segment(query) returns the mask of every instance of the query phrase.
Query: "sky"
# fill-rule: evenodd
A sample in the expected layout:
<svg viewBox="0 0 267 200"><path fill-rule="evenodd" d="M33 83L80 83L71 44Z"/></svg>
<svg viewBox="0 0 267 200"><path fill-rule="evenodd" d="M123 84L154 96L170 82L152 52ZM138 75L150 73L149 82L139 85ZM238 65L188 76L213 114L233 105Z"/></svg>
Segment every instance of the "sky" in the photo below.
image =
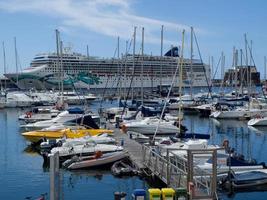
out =
<svg viewBox="0 0 267 200"><path fill-rule="evenodd" d="M164 26L163 52L167 51L171 46L181 46L182 40L182 31L185 30L185 40L184 57L190 57L190 26L194 28L200 51L199 53L194 43L194 58L198 59L201 55L204 62L208 64L212 55L214 59L214 68L216 68L219 59L223 51L225 58L225 69L231 68L233 60L232 56L233 48L245 50L245 43L244 34L246 34L248 43L252 45L252 55L258 70L262 73L260 78L264 78L264 56L267 55L266 49L267 41L267 27L265 23L267 16L267 1L263 0L167 0L0 0L0 19L1 23L0 40L5 45L7 68L7 72L15 72L15 61L14 38L16 37L18 56L19 70L29 67L31 61L37 53L46 52L54 52L56 48L55 29L58 29L65 47L71 47L74 52L85 54L88 44L90 56L106 57L113 58L117 45L117 38L120 37L120 53L124 53L126 48L126 42L132 38L134 26L137 26L137 35L136 52L140 52L141 46L141 30L144 26L144 52L147 54L160 55L161 49L160 40L161 26ZM4 73L3 60L3 51L1 43L0 56L0 74ZM216 77L220 77L221 70L218 68Z"/></svg>

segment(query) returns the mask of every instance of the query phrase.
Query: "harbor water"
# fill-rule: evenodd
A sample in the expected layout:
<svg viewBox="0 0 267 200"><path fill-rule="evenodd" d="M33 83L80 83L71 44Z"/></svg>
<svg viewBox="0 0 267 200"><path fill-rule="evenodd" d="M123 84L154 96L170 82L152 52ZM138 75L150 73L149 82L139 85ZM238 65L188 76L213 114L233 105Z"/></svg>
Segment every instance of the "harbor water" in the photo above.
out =
<svg viewBox="0 0 267 200"><path fill-rule="evenodd" d="M49 193L49 170L43 167L43 159L40 155L30 149L27 142L20 134L22 131L19 127L18 115L26 111L19 109L4 109L0 111L0 193L0 199L12 199L16 200L23 199L30 196L34 199L43 193ZM255 159L259 162L267 162L267 128L256 129L247 127L246 121L226 120L217 120L206 118L200 118L194 115L185 115L184 121L184 125L192 132L207 134L211 134L210 144L221 144L227 138L230 142L230 146L234 148L239 153L243 154L246 159ZM113 193L117 191L122 191L127 193L127 199L131 199L131 194L134 189L139 188L149 189L150 185L143 179L138 177L132 177L116 178L111 174L109 169L103 169L99 170L91 170L71 171L61 170L59 192L63 199L77 199L108 200L113 199ZM267 199L267 192L260 190L236 192L230 195L226 192L220 192L218 196L222 199L236 199L240 200L247 199L252 199L263 200ZM96 112L99 107L99 102L95 101L90 108ZM103 106L115 106L115 103L105 102Z"/></svg>

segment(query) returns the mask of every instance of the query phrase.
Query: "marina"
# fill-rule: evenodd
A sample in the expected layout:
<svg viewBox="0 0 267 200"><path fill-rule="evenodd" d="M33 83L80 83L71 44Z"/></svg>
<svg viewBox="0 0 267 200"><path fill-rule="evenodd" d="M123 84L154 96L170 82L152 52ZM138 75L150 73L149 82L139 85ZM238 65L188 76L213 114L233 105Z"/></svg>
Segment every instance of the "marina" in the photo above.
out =
<svg viewBox="0 0 267 200"><path fill-rule="evenodd" d="M238 2L212 1L201 2L181 1L165 2L121 0L104 1L94 0L66 0L56 1L10 0L0 3L2 22L0 61L0 199L57 200L89 199L96 200L251 200L267 200L267 58L264 52L267 42L266 29L261 21L267 17L265 10L267 3ZM14 36L11 42L9 36Z"/></svg>
<svg viewBox="0 0 267 200"><path fill-rule="evenodd" d="M100 184L108 184L93 177L98 176L103 177L102 180L114 180L119 184L113 189L109 190L110 195L103 197L103 199L112 199L113 193L117 191L126 192L128 196L136 189L147 189L153 187L165 187L173 187L182 186L186 187L188 171L184 172L184 179L182 182L181 175L172 173L171 177L167 179L167 166L168 162L165 163L166 167L159 160L165 159L151 151L149 159L149 153L144 157L145 150L149 150L147 146L130 139L130 134L126 134L114 127L116 125L107 123L106 128L114 130L114 139L128 151L130 158L137 167L138 171L146 169L145 174L140 177L151 177L151 171L154 175L152 177L157 177L159 183L155 186L147 179L141 179L137 176L126 178L118 178L114 177L110 174L109 167L99 170L94 169L73 171L69 172L60 168L61 177L62 181L59 192L61 191L61 197L65 199L71 199L73 195L77 196L81 195L82 188L79 189L79 195L66 185L70 180L79 178L74 184L80 185L81 183L86 184L91 184L87 180L96 181ZM200 132L203 134L210 134L209 144L216 144L221 145L225 139L231 141L231 146L235 148L235 151L243 154L246 159L252 158L262 162L266 162L264 154L256 153L267 151L264 144L266 140L263 127L260 133L258 130L251 130L244 121L226 120L222 120L218 121L211 118L200 118L195 115L185 115L183 124L189 128L188 132ZM24 165L28 166L24 169L31 169L33 174L40 174L36 177L28 177L28 173L25 171L18 176L27 176L28 181L36 181L40 184L38 191L25 190L26 182L21 181L21 198L29 196L26 191L32 195L37 196L45 192L49 194L49 178L50 174L48 169L43 167L43 160L41 156L34 152L20 134L21 130L18 126L11 128L7 128L1 138L5 145L2 146L4 154L1 157L2 162L1 166L3 174L7 170L17 170L10 163L18 162L16 166ZM14 109L6 109L1 111L2 127L6 127L12 123L18 123L18 114L23 113L24 110ZM252 193L238 190L238 192L233 193L235 199L242 199L244 195L260 195L256 198L263 199L261 188ZM215 196L224 199L231 199L233 196L227 196L228 192L217 190ZM92 103L91 107L95 112L99 107L99 100ZM17 141L17 148L7 148L7 144L9 144L13 141ZM123 182L127 180L135 184L124 189ZM103 105L107 108L115 105L107 100ZM11 174L8 173L2 176L10 180L10 184L12 184ZM4 193L4 197L8 198L12 198L12 193ZM9 160L8 154L12 153L16 155L13 159ZM33 163L33 166L29 166L25 162ZM16 156L22 156L22 159L17 160ZM180 184L184 181L183 185L178 185L177 181L178 179ZM207 174L205 177L202 172L202 177L207 178ZM155 162L158 163L155 169ZM183 160L185 164L188 160ZM174 178L179 175L180 178Z"/></svg>

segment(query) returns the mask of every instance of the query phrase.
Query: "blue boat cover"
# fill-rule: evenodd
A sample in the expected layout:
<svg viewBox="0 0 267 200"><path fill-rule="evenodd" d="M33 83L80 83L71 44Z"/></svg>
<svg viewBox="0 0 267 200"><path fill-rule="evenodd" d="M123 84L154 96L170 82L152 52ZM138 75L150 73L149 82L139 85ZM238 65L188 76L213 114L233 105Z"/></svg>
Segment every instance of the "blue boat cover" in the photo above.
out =
<svg viewBox="0 0 267 200"><path fill-rule="evenodd" d="M68 109L68 112L71 114L84 114L84 110L78 107L76 107Z"/></svg>

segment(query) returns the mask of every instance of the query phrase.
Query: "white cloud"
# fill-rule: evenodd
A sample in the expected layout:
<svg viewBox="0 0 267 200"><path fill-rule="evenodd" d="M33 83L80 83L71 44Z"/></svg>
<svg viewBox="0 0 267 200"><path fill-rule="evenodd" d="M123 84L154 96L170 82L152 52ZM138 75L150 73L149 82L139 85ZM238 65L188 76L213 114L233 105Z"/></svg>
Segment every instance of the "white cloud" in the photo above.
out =
<svg viewBox="0 0 267 200"><path fill-rule="evenodd" d="M128 39L132 33L134 26L141 27L145 27L146 42L159 44L159 33L161 25L163 25L167 31L174 31L176 32L185 29L189 31L189 27L185 25L139 16L135 14L131 8L132 2L131 0L61 0L16 0L2 1L0 0L0 9L10 12L28 12L40 15L46 15L52 17L62 19L62 27L75 27L84 28L94 32L113 37L118 36L124 39ZM174 43L171 39L165 38L163 43L167 44ZM197 29L197 32L203 33L205 31Z"/></svg>

